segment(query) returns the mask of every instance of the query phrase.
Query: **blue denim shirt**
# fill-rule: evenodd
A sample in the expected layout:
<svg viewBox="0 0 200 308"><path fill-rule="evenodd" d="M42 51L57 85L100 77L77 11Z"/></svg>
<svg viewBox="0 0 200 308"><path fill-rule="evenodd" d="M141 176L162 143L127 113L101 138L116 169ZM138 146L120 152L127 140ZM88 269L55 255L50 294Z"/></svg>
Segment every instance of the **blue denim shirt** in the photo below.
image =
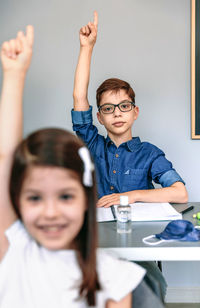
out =
<svg viewBox="0 0 200 308"><path fill-rule="evenodd" d="M72 110L72 115L73 129L76 133L85 143L88 147L93 157L96 167L99 198L105 195L130 191L135 190L153 189L154 187L152 181L160 184L164 187L168 187L177 181L184 182L172 166L172 163L165 158L164 152L155 146L147 142L141 142L139 137L135 137L117 147L115 145L109 137L106 138L98 134L97 128L93 125L92 112L92 108L91 105L88 111L76 111Z"/></svg>

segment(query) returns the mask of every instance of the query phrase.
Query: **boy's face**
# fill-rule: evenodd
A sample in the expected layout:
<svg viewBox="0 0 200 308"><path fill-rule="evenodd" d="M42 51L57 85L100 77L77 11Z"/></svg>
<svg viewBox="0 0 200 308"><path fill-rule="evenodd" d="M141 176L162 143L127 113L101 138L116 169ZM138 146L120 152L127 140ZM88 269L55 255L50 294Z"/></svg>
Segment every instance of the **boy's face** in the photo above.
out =
<svg viewBox="0 0 200 308"><path fill-rule="evenodd" d="M139 113L139 109L137 106L133 106L131 110L127 112L122 112L117 106L115 109L113 113L108 114L104 114L101 110L97 113L97 117L100 123L100 124L104 125L108 133L108 135L111 139L115 139L117 137L123 138L124 137L128 140L132 138L132 134L131 129L134 122L137 118ZM122 89L117 92L108 91L103 93L100 103L100 107L101 106L108 103L116 105L122 102L127 100L131 102L131 99L123 89Z"/></svg>
<svg viewBox="0 0 200 308"><path fill-rule="evenodd" d="M20 211L24 225L33 238L40 244L46 248L52 250L68 249L72 247L74 240L78 234L83 224L86 210L86 201L84 189L81 184L75 172L63 168L43 166L32 166L29 170L23 183L20 198Z"/></svg>

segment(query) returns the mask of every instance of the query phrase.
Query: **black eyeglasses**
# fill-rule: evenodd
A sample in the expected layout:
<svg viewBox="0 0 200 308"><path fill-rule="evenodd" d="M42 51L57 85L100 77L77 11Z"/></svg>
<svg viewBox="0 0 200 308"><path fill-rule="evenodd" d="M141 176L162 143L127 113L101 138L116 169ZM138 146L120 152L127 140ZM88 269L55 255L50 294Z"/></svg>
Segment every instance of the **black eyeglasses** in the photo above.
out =
<svg viewBox="0 0 200 308"><path fill-rule="evenodd" d="M107 103L103 105L98 107L98 110L105 114L109 114L114 113L116 107L118 107L121 112L127 112L131 111L134 106L135 108L135 103L131 101L125 100L121 102L120 103L115 105L116 104Z"/></svg>

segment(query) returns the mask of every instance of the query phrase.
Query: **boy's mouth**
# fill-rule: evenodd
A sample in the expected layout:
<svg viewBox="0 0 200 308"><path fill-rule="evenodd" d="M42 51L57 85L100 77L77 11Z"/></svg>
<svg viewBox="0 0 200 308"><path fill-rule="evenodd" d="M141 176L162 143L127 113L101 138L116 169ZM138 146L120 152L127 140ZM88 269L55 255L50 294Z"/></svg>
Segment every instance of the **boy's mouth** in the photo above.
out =
<svg viewBox="0 0 200 308"><path fill-rule="evenodd" d="M118 127L119 127L123 126L125 122L120 121L118 122L113 123L113 126Z"/></svg>

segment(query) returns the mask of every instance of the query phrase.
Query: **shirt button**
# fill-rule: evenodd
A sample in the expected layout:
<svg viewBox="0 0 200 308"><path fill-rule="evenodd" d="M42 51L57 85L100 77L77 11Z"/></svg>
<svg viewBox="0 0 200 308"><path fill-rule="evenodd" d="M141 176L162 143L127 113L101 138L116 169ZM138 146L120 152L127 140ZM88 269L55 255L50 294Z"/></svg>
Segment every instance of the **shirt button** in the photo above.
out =
<svg viewBox="0 0 200 308"><path fill-rule="evenodd" d="M120 156L117 154L114 156L117 158Z"/></svg>
<svg viewBox="0 0 200 308"><path fill-rule="evenodd" d="M115 188L112 186L110 186L110 189L113 190Z"/></svg>
<svg viewBox="0 0 200 308"><path fill-rule="evenodd" d="M116 172L116 170L113 170L114 175Z"/></svg>

